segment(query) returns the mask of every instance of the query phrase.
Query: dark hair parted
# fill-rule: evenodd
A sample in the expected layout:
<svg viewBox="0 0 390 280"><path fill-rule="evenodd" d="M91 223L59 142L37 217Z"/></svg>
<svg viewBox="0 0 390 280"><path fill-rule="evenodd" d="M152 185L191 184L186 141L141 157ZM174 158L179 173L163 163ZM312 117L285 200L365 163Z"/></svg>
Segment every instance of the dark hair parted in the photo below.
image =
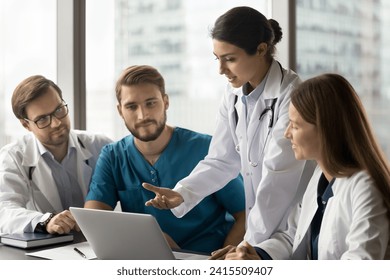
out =
<svg viewBox="0 0 390 280"><path fill-rule="evenodd" d="M164 97L165 93L165 83L164 79L160 73L156 69L151 66L145 65L134 65L125 69L120 76L117 81L115 90L117 99L120 104L121 100L121 90L122 86L128 86L142 84L153 84L157 86Z"/></svg>
<svg viewBox="0 0 390 280"><path fill-rule="evenodd" d="M26 112L26 108L29 103L43 94L47 92L47 91L51 86L56 91L61 99L62 101L62 92L60 88L52 81L40 75L35 75L30 77L29 77L24 80L16 87L14 91L11 99L12 107L13 112L18 119L22 119L27 118Z"/></svg>
<svg viewBox="0 0 390 280"><path fill-rule="evenodd" d="M217 40L226 42L241 48L249 55L253 55L255 54L260 43L266 43L268 47L267 58L271 60L273 57L276 49L275 46L282 38L282 31L278 22L272 19L268 20L262 13L252 8L243 6L244 7L236 7L231 9L217 19L213 28L211 31L211 37Z"/></svg>
<svg viewBox="0 0 390 280"><path fill-rule="evenodd" d="M325 169L334 177L347 177L360 170L366 170L373 180L376 186L382 193L390 216L390 174L389 165L373 133L364 108L356 92L350 83L344 78L337 74L324 74L305 81L294 90L291 96L291 102L304 120L316 126L319 134L321 149L321 159Z"/></svg>

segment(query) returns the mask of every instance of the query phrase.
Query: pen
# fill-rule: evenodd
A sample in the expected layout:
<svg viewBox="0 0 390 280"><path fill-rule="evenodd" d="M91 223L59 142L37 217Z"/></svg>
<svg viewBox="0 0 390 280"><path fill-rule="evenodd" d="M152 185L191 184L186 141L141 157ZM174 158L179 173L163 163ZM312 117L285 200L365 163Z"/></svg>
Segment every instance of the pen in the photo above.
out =
<svg viewBox="0 0 390 280"><path fill-rule="evenodd" d="M86 258L86 255L78 249L79 248L74 247L74 251L75 251L81 256L84 258Z"/></svg>

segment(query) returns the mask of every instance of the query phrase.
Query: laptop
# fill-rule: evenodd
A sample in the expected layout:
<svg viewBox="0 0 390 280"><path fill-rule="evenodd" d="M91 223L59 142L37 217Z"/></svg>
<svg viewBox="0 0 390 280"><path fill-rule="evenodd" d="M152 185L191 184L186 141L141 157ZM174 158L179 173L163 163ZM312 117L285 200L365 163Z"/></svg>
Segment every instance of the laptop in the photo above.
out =
<svg viewBox="0 0 390 280"><path fill-rule="evenodd" d="M70 207L70 210L86 239L98 258L104 260L162 260L185 259L206 259L209 257L201 253L197 254L178 251L172 251L166 240L162 231L155 218L149 214L144 214L114 211L91 209L74 207Z"/></svg>

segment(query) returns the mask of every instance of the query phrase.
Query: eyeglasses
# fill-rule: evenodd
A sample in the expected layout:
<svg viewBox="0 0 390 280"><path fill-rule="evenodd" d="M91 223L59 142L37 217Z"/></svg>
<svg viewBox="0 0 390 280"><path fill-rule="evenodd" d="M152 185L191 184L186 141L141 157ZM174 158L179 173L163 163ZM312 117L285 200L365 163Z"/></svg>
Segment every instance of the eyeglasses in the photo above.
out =
<svg viewBox="0 0 390 280"><path fill-rule="evenodd" d="M42 129L47 127L51 125L53 116L59 120L60 119L62 119L67 116L69 111L68 108L68 104L64 103L63 104L56 108L52 113L42 116L37 120L33 121L26 118L23 118L27 121L34 122L39 129Z"/></svg>

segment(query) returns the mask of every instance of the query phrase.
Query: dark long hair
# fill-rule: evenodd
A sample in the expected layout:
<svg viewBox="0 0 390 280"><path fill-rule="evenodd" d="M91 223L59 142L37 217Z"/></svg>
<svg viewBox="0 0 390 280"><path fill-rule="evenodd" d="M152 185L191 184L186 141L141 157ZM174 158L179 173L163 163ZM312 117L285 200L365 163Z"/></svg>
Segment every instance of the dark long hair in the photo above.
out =
<svg viewBox="0 0 390 280"><path fill-rule="evenodd" d="M291 102L305 121L317 126L321 144L321 149L322 163L327 171L334 177L346 177L350 176L357 171L366 170L373 180L376 186L382 194L390 216L390 174L389 165L373 133L364 108L356 92L350 83L344 78L337 74L325 74L309 79L296 88L291 95Z"/></svg>
<svg viewBox="0 0 390 280"><path fill-rule="evenodd" d="M255 54L260 43L266 43L268 47L267 58L271 60L275 52L275 45L282 39L282 31L277 21L272 19L268 20L262 13L252 8L243 6L244 7L236 7L231 9L222 15L217 19L213 28L211 31L211 37L217 40L226 42L241 48L249 55L253 55Z"/></svg>

